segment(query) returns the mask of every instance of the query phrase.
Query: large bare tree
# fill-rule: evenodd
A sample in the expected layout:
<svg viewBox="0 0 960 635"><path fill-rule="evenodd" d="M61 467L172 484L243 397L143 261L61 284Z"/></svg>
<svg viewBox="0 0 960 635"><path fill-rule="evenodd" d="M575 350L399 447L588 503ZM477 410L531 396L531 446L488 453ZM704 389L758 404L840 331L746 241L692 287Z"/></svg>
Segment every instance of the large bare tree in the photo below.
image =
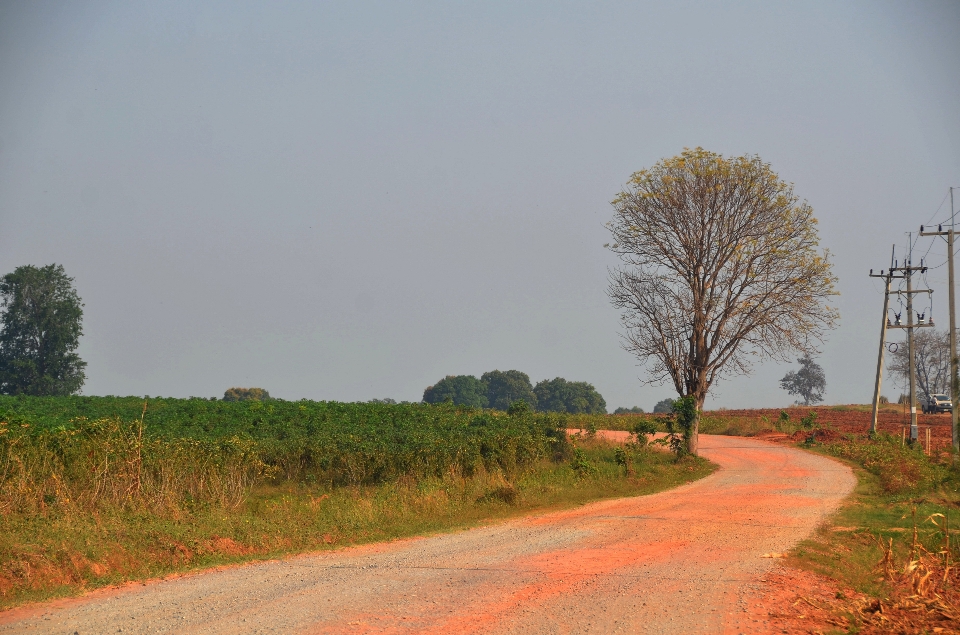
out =
<svg viewBox="0 0 960 635"><path fill-rule="evenodd" d="M920 391L928 397L933 394L950 394L949 329L942 331L929 328L923 328L916 331L914 337L914 355L916 362L916 380ZM888 367L892 375L906 382L909 378L909 359L906 342L902 342L894 350L888 363Z"/></svg>
<svg viewBox="0 0 960 635"><path fill-rule="evenodd" d="M688 441L689 452L696 453L699 412L712 385L719 377L748 373L754 361L769 359L788 361L793 353L815 354L826 330L834 327L840 314L826 302L836 291L828 251L818 249L818 235L813 210L756 155L729 158L697 147L633 174L627 186L612 203L616 213L608 226L614 242L607 246L619 256L623 265L611 272L608 292L613 304L621 310L624 348L635 355L648 372L647 383L672 382L679 395L693 397L697 410Z"/></svg>

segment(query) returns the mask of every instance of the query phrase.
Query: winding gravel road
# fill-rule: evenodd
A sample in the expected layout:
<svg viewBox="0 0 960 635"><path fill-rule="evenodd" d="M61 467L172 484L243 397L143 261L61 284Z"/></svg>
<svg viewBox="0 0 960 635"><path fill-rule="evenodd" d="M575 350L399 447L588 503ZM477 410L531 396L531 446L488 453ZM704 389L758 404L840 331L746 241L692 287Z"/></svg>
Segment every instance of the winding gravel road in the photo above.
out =
<svg viewBox="0 0 960 635"><path fill-rule="evenodd" d="M805 537L852 491L856 479L847 467L823 457L757 440L703 435L701 453L722 467L705 479L656 495L594 503L572 510L536 515L472 530L248 565L121 589L97 592L81 599L0 613L0 633L205 633L733 633L758 630L745 623L741 604L744 593L775 565L769 554L783 552Z"/></svg>

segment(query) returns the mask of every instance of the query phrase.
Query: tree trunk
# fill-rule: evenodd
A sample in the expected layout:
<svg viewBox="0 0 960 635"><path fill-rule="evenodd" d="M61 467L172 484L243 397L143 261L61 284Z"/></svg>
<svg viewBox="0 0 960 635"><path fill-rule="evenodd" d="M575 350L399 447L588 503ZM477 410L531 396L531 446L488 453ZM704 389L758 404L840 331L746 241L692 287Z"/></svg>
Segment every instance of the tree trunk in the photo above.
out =
<svg viewBox="0 0 960 635"><path fill-rule="evenodd" d="M696 411L693 422L691 426L689 439L688 442L688 452L694 455L698 455L698 440L699 426L703 402L703 400L697 400Z"/></svg>

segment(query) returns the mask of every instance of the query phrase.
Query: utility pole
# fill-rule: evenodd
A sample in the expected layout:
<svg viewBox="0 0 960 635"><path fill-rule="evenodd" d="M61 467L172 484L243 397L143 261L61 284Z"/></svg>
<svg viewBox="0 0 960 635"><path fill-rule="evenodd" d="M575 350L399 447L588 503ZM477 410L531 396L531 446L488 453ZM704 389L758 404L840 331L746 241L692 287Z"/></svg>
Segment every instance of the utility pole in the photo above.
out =
<svg viewBox="0 0 960 635"><path fill-rule="evenodd" d="M913 273L912 264L912 234L908 234L909 247L906 271L907 289L907 309L908 318L907 329L908 339L910 411L911 415L910 436L911 443L918 441L917 411L916 404L916 362L914 350L912 277Z"/></svg>
<svg viewBox="0 0 960 635"><path fill-rule="evenodd" d="M907 291L896 291L896 295L907 295L907 325L902 325L899 314L895 323L888 321L887 328L907 328L907 333L909 373L909 394L911 417L910 439L912 443L918 441L917 413L916 404L916 361L914 353L914 328L934 326L932 316L927 320L919 316L916 325L913 319L913 294L922 293L932 294L932 290L928 289L912 290L912 275L916 272L924 273L927 269L922 262L919 267L912 266L912 233L908 234L910 245L908 259L903 267L893 266L890 271L902 273L907 282Z"/></svg>
<svg viewBox="0 0 960 635"><path fill-rule="evenodd" d="M951 411L953 456L954 462L960 451L960 434L958 434L958 408L956 404L960 398L960 362L958 358L956 335L954 267L954 230L955 226L953 192L954 188L950 186L951 226L948 237L949 301L949 313L951 373Z"/></svg>
<svg viewBox="0 0 960 635"><path fill-rule="evenodd" d="M896 263L895 258L895 244L892 249L890 269L885 275L883 269L879 274L874 274L871 268L869 276L885 278L885 289L877 366L870 433L871 437L875 436L877 431L879 403L881 388L883 363L888 317L890 289L891 283L894 278L900 278L904 276L894 276L893 269Z"/></svg>
<svg viewBox="0 0 960 635"><path fill-rule="evenodd" d="M936 232L925 232L922 225L920 236L946 236L948 251L949 341L950 345L951 391L951 398L952 442L954 461L960 450L960 435L958 435L958 402L960 398L960 362L957 351L957 335L955 308L954 257L954 238L955 234L953 188L950 187L950 204L951 208L950 227L946 232L940 224Z"/></svg>

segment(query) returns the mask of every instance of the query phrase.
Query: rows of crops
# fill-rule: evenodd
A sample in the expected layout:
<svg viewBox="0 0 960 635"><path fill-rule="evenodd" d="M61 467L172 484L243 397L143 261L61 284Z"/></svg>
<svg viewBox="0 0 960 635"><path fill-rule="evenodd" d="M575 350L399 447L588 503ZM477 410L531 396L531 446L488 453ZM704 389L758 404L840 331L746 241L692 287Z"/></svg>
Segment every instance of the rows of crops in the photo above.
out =
<svg viewBox="0 0 960 635"><path fill-rule="evenodd" d="M511 474L542 459L567 455L564 415L522 412L513 415L441 405L316 402L221 402L198 399L154 399L99 397L0 397L0 500L0 507L42 507L45 501L83 500L108 499L114 504L138 495L170 502L170 492L181 490L192 499L227 501L259 478L333 486L377 483L403 476L424 477L454 472L468 476L480 469Z"/></svg>

